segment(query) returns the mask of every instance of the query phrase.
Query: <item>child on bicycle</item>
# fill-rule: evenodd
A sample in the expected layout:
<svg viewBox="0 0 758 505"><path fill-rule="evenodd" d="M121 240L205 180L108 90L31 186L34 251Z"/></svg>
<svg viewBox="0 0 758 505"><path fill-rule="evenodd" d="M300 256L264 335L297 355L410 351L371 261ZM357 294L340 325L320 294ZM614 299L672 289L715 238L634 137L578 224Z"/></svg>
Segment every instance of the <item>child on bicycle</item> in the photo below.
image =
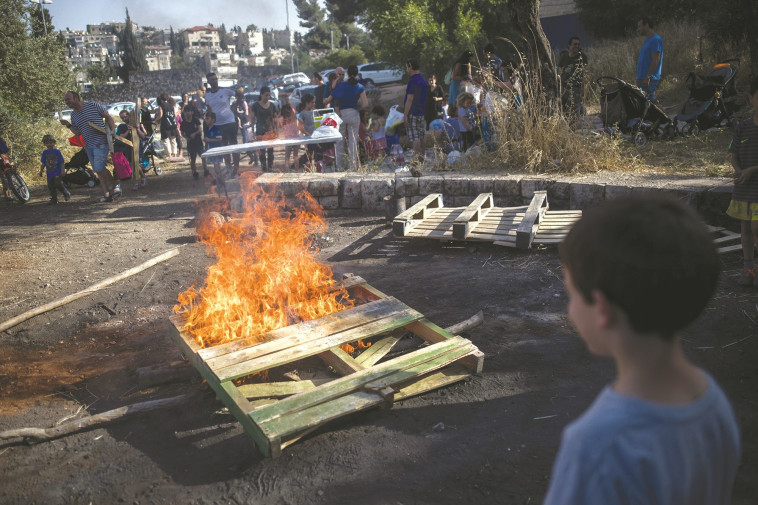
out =
<svg viewBox="0 0 758 505"><path fill-rule="evenodd" d="M70 199L70 193L63 184L62 179L64 172L64 159L62 154L59 150L55 148L56 144L55 138L52 135L48 134L43 136L42 141L46 148L41 155L41 166L39 174L42 177L43 171L47 171L47 184L51 197L50 204L58 204L57 192L62 193L66 202Z"/></svg>

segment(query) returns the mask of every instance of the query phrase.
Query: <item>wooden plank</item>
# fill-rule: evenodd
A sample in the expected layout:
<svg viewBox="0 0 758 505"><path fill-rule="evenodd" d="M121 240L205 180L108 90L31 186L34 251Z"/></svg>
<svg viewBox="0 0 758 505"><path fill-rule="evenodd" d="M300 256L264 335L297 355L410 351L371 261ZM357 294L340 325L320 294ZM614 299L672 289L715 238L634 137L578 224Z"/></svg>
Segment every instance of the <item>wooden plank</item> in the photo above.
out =
<svg viewBox="0 0 758 505"><path fill-rule="evenodd" d="M435 372L416 379L408 383L396 392L394 398L396 402L401 400L443 387L470 377L472 374L470 370L464 366L456 363Z"/></svg>
<svg viewBox="0 0 758 505"><path fill-rule="evenodd" d="M335 347L318 355L325 363L333 368L339 374L344 376L364 369L365 367L359 363L346 352L339 347Z"/></svg>
<svg viewBox="0 0 758 505"><path fill-rule="evenodd" d="M741 240L741 235L737 234L731 234L729 235L725 235L717 238L712 241L716 244L718 244L735 240Z"/></svg>
<svg viewBox="0 0 758 505"><path fill-rule="evenodd" d="M474 201L461 212L455 220L453 227L453 235L455 239L464 240L467 236L489 212L494 206L492 193L484 193L477 196Z"/></svg>
<svg viewBox="0 0 758 505"><path fill-rule="evenodd" d="M348 376L336 379L327 385L318 389L283 399L275 404L256 411L254 417L259 423L280 417L288 413L296 412L314 405L318 405L356 390L362 389L365 384L375 381L383 377L435 359L459 349L466 349L464 355L472 350L473 344L459 336L409 353Z"/></svg>
<svg viewBox="0 0 758 505"><path fill-rule="evenodd" d="M737 244L735 245L718 248L717 251L720 254L735 251L740 251L742 250L742 246L741 244Z"/></svg>
<svg viewBox="0 0 758 505"><path fill-rule="evenodd" d="M404 328L396 331L394 333L375 342L356 357L355 361L366 367L370 367L382 359L385 355L391 351L393 347L403 336L406 332Z"/></svg>
<svg viewBox="0 0 758 505"><path fill-rule="evenodd" d="M423 220L436 211L444 206L443 203L442 194L437 193L428 195L416 204L396 217L393 222L393 233L397 236L406 236L406 233L415 227L419 221Z"/></svg>
<svg viewBox="0 0 758 505"><path fill-rule="evenodd" d="M333 380L332 377L327 379L316 379L297 381L275 382L270 382L255 384L248 384L237 386L239 393L249 400L254 399L284 397L308 391Z"/></svg>
<svg viewBox="0 0 758 505"><path fill-rule="evenodd" d="M381 393L380 389L409 381L420 375L437 370L463 357L475 347L468 343L442 353L430 352L434 346L422 350L426 356L419 353L415 360L404 359L402 364L393 362L405 356L386 362L392 365L388 371L379 372L376 367L369 369L374 373L337 379L330 384L312 391L280 400L277 404L265 407L255 412L253 416L261 430L271 438L280 438L334 419L356 410L360 410L386 402L386 393ZM445 342L435 346L447 346L452 342ZM372 376L378 376L374 381L366 381ZM420 359L423 361L407 365Z"/></svg>
<svg viewBox="0 0 758 505"><path fill-rule="evenodd" d="M242 394L238 392L232 383L222 384L215 380L214 374L196 352L199 346L191 336L183 334L178 328L177 322L181 322L184 319L175 315L170 317L172 323L169 334L184 355L198 371L234 416L239 420L245 431L264 455L272 455L272 449L271 442L248 416L253 407Z"/></svg>
<svg viewBox="0 0 758 505"><path fill-rule="evenodd" d="M232 363L222 367L217 367L209 365L220 381L227 381L311 356L315 355L343 344L369 338L405 325L424 316L413 309L407 308L388 317L348 330L335 333L319 339L307 341L295 346L288 347L265 355L248 358L248 354L243 352L237 353L232 359L223 363Z"/></svg>
<svg viewBox="0 0 758 505"><path fill-rule="evenodd" d="M516 244L517 248L524 249L528 249L531 245L539 225L548 207L547 196L546 191L536 191L528 208L517 230Z"/></svg>
<svg viewBox="0 0 758 505"><path fill-rule="evenodd" d="M395 299L389 297L383 300L352 307L323 317L270 331L264 335L249 339L241 339L200 350L199 354L204 359L210 361L219 357L245 349L256 349L255 354L271 352L285 346L313 338L317 338L350 326L357 326L364 323L368 320L385 317L396 311L408 307Z"/></svg>

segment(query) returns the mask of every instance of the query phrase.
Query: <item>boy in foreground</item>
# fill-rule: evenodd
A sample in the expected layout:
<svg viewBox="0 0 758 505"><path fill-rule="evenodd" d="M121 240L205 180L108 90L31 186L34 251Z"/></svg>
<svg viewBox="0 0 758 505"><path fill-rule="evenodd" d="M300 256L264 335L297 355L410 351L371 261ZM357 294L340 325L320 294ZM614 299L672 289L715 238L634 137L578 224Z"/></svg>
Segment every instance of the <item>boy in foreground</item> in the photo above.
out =
<svg viewBox="0 0 758 505"><path fill-rule="evenodd" d="M660 195L627 197L589 211L573 228L560 248L568 300L568 316L592 354L615 359L617 379L602 391L589 409L565 429L544 504L603 504L710 505L730 503L731 491L740 456L740 435L732 408L723 391L710 375L687 360L680 343L680 332L697 318L714 292L720 267L714 245L694 211L677 201Z"/></svg>

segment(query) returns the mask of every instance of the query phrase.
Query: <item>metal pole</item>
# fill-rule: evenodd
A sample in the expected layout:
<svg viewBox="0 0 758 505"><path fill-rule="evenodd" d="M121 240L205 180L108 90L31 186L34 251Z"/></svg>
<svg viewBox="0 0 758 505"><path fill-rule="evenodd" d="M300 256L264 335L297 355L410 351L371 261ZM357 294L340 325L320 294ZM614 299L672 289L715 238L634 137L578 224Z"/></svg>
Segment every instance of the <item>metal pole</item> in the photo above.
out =
<svg viewBox="0 0 758 505"><path fill-rule="evenodd" d="M291 63L291 72L293 73L295 72L294 67L294 56L292 42L292 34L290 30L289 20L288 5L288 0L285 0L286 13L287 21L287 30L288 34L290 51Z"/></svg>
<svg viewBox="0 0 758 505"><path fill-rule="evenodd" d="M40 10L43 22L45 36L47 36L46 22L45 17L42 0L41 2L40 0Z"/></svg>
<svg viewBox="0 0 758 505"><path fill-rule="evenodd" d="M330 34L331 48L331 52L335 51L334 50L333 32L333 29L330 29Z"/></svg>

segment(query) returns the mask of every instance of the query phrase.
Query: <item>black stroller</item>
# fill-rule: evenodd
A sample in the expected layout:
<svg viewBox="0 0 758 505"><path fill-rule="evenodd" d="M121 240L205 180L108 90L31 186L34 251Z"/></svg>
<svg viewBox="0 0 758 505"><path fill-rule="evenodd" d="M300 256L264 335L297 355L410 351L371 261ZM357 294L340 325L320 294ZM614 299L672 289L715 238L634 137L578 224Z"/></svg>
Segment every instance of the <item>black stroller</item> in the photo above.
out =
<svg viewBox="0 0 758 505"><path fill-rule="evenodd" d="M662 109L650 101L641 89L622 80L614 77L603 76L597 79L597 83L601 88L601 115L605 129L617 128L622 133L630 136L635 145L643 146L651 139L669 139L674 137L675 129L671 120Z"/></svg>
<svg viewBox="0 0 758 505"><path fill-rule="evenodd" d="M155 160L155 156L161 158L164 156L165 152L160 142L155 137L155 133L151 132L145 139L140 140L140 164L144 173L147 174L152 169L156 175L162 175L162 169L160 165L156 164Z"/></svg>
<svg viewBox="0 0 758 505"><path fill-rule="evenodd" d="M710 72L704 76L691 72L685 82L690 91L689 97L678 114L674 117L674 126L680 121L686 123L682 128L682 133L695 135L701 131L720 126L724 123L731 124L731 115L739 107L736 102L737 94L735 77L739 69L740 59L732 59L716 64Z"/></svg>
<svg viewBox="0 0 758 505"><path fill-rule="evenodd" d="M64 173L61 180L68 189L73 184L92 187L100 184L100 180L95 175L93 171L88 167L89 161L88 155L83 147L83 139L79 136L73 136L68 139L70 145L83 148L74 154L68 162L64 163Z"/></svg>

